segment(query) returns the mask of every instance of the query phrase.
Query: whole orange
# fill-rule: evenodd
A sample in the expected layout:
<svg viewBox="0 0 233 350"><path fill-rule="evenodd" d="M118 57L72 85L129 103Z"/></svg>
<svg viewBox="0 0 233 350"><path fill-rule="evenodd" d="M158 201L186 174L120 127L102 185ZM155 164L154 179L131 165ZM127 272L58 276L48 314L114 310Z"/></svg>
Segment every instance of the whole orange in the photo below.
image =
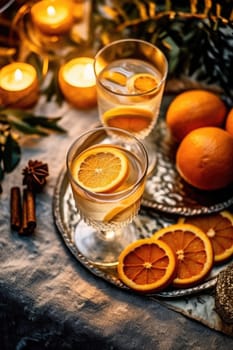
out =
<svg viewBox="0 0 233 350"><path fill-rule="evenodd" d="M226 131L230 133L233 137L233 106L228 113L226 118L226 122L225 127Z"/></svg>
<svg viewBox="0 0 233 350"><path fill-rule="evenodd" d="M176 167L179 174L187 182L198 189L207 190L216 190L227 186L233 182L233 137L223 129L214 127L203 127L192 131L183 139L178 148L176 155Z"/></svg>
<svg viewBox="0 0 233 350"><path fill-rule="evenodd" d="M219 96L211 92L204 90L190 90L177 95L175 98L170 104L167 110L166 115L166 121L167 125L171 132L174 138L179 142L191 131L198 128L208 126L214 126L219 127L223 126L223 125L227 111L227 109L224 103Z"/></svg>

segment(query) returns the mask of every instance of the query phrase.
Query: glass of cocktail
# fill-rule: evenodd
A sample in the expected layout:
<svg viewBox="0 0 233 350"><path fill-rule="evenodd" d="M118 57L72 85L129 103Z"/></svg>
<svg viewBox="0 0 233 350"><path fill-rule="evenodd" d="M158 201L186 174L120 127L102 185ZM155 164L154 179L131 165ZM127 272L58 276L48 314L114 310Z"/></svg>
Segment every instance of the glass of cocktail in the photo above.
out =
<svg viewBox="0 0 233 350"><path fill-rule="evenodd" d="M168 66L166 58L159 48L145 41L136 39L123 39L111 43L105 46L96 54L94 64L94 69L96 77L99 115L102 124L106 127L116 127L124 129L132 133L145 144L149 158L149 168L148 173L150 173L154 167L156 160L156 151L153 142L151 143L148 136L154 127L158 117L166 79Z"/></svg>
<svg viewBox="0 0 233 350"><path fill-rule="evenodd" d="M148 165L148 158L145 148L141 142L130 133L122 129L99 127L86 132L77 138L68 151L67 156L67 169L69 181L72 189L73 195L80 219L74 233L74 241L80 253L93 264L101 266L113 266L117 265L118 256L125 246L139 238L132 221L139 211L141 198L143 194Z"/></svg>

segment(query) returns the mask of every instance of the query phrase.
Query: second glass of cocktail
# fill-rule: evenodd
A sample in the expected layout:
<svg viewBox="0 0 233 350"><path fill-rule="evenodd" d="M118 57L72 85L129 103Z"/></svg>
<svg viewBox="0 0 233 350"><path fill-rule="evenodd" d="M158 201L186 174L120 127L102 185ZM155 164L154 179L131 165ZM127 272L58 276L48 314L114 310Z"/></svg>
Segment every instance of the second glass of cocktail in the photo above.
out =
<svg viewBox="0 0 233 350"><path fill-rule="evenodd" d="M156 150L153 142L151 143L148 136L155 125L158 117L166 79L168 66L166 58L159 48L145 41L136 39L123 39L111 43L103 47L95 56L94 69L96 77L99 115L102 124L107 127L116 127L124 129L132 133L144 143L148 153L149 159L149 173L153 170L156 160Z"/></svg>
<svg viewBox="0 0 233 350"><path fill-rule="evenodd" d="M139 210L141 198L143 194L148 164L147 154L142 143L129 133L121 129L100 127L89 131L81 135L71 146L67 155L67 168L69 180L80 219L74 234L74 241L80 253L91 263L102 267L109 266L116 266L119 254L130 243L138 239L138 234L131 222Z"/></svg>

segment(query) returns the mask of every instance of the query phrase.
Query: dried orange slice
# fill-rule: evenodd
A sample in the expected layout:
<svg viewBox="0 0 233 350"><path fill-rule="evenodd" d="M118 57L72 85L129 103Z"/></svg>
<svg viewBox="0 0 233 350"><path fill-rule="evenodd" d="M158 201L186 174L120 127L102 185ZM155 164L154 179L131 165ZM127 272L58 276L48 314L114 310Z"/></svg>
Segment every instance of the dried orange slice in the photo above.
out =
<svg viewBox="0 0 233 350"><path fill-rule="evenodd" d="M131 106L127 107L118 107L111 109L104 113L102 117L103 123L107 126L120 128L134 133L139 132L149 127L154 117L153 113L148 109Z"/></svg>
<svg viewBox="0 0 233 350"><path fill-rule="evenodd" d="M176 258L171 248L165 242L148 239L142 239L134 242L127 246L121 253L118 260L118 265L117 267L118 275L121 281L130 288L136 291L144 293L153 292L163 289L170 284L174 277L176 268Z"/></svg>
<svg viewBox="0 0 233 350"><path fill-rule="evenodd" d="M128 173L128 160L124 153L124 151L119 148L108 145L101 146L100 145L89 148L80 154L74 161L72 167L72 173L77 183L85 189L94 192L106 192L113 191L122 184L126 177Z"/></svg>
<svg viewBox="0 0 233 350"><path fill-rule="evenodd" d="M209 215L192 217L180 218L178 222L181 223L185 223L194 225L201 229L209 238L212 244L214 253L214 262L217 263L222 262L229 258L233 255L233 216L230 212L226 211L223 211Z"/></svg>
<svg viewBox="0 0 233 350"><path fill-rule="evenodd" d="M194 225L184 224L173 224L158 231L151 237L154 239L158 239L168 244L176 255L178 260L177 275L172 284L177 287L188 287L198 283L205 278L210 271L213 265L213 249L210 241L206 234Z"/></svg>

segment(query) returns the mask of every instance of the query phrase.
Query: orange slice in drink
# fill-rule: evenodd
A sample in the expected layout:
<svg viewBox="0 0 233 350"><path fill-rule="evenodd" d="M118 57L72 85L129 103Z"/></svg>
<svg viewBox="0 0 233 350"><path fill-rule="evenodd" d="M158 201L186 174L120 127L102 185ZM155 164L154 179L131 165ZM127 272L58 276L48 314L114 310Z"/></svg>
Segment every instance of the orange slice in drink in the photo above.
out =
<svg viewBox="0 0 233 350"><path fill-rule="evenodd" d="M127 246L121 253L118 260L118 265L117 267L118 275L122 282L130 288L136 291L144 293L159 291L169 285L173 279L176 269L176 258L171 248L165 242L148 239L142 239L134 242Z"/></svg>
<svg viewBox="0 0 233 350"><path fill-rule="evenodd" d="M138 187L134 192L133 190L131 194L124 199L120 201L120 202L116 207L111 210L105 215L104 220L106 222L112 221L116 222L120 221L124 221L130 218L130 216L133 217L138 210L140 204L139 200L140 200L143 194L145 185L144 184L144 183ZM120 192L121 188L118 188ZM124 188L122 188L122 190L124 190Z"/></svg>
<svg viewBox="0 0 233 350"><path fill-rule="evenodd" d="M143 131L141 130L147 129L150 125L154 117L152 112L148 109L128 106L126 107L118 107L111 109L104 113L102 117L103 122L106 126L120 128L128 131L133 133Z"/></svg>
<svg viewBox="0 0 233 350"><path fill-rule="evenodd" d="M172 284L177 287L189 287L199 282L205 278L210 271L213 265L213 251L211 243L209 239L205 233L194 225L184 224L174 224L157 231L152 238L161 240L169 245L177 257L178 263L177 270L177 274Z"/></svg>
<svg viewBox="0 0 233 350"><path fill-rule="evenodd" d="M120 86L124 86L126 85L127 77L121 73L119 72L109 71L105 71L102 76L105 79L117 84L122 85Z"/></svg>
<svg viewBox="0 0 233 350"><path fill-rule="evenodd" d="M75 179L80 186L87 190L94 192L108 192L113 191L121 185L125 179L128 173L128 160L127 158L121 149L108 145L100 146L102 145L89 148L83 152L74 160L72 168L72 173Z"/></svg>
<svg viewBox="0 0 233 350"><path fill-rule="evenodd" d="M226 211L221 211L223 212L216 213L209 215L205 216L189 217L179 219L179 223L185 223L194 225L201 229L209 238L212 244L214 253L214 262L219 263L224 261L229 258L233 255L233 216L230 212Z"/></svg>
<svg viewBox="0 0 233 350"><path fill-rule="evenodd" d="M141 73L133 76L130 80L130 84L135 91L139 93L145 93L155 89L159 86L159 82L157 78L154 76L150 74L146 73Z"/></svg>

